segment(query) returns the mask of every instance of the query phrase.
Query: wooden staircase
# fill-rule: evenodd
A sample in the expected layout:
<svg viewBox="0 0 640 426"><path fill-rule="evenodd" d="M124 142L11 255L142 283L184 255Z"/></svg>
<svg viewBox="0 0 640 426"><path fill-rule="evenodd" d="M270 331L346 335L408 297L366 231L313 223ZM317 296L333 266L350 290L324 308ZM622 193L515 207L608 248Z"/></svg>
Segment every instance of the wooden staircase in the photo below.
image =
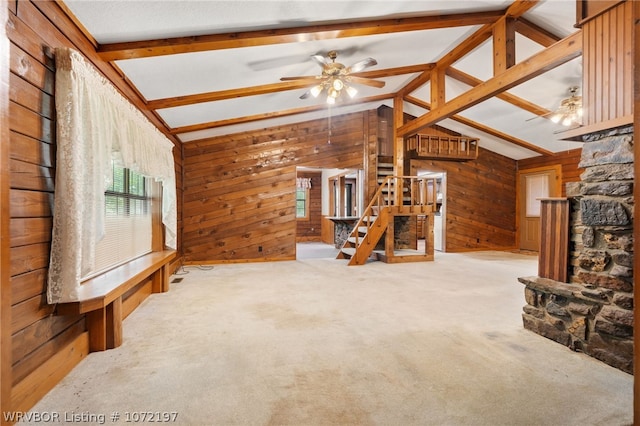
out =
<svg viewBox="0 0 640 426"><path fill-rule="evenodd" d="M433 260L433 212L436 204L435 179L431 178L422 178L415 176L386 176L343 245L336 259L349 259L349 265L362 265L369 259L373 257L389 263L424 261ZM424 215L428 217L429 230L425 234L425 248L424 253L408 253L408 250L396 250L394 226L396 216L417 216ZM384 249L379 249L379 243L385 235Z"/></svg>

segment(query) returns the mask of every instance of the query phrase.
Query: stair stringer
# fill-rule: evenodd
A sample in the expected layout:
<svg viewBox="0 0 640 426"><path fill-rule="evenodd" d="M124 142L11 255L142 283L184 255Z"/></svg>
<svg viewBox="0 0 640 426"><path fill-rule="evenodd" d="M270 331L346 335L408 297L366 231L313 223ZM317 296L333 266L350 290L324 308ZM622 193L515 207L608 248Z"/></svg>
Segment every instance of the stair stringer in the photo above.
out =
<svg viewBox="0 0 640 426"><path fill-rule="evenodd" d="M364 264L371 255L373 251L388 227L389 219L389 207L385 206L380 208L375 221L367 227L367 233L359 237L359 226L355 227L351 234L352 237L356 237L359 242L355 248L355 252L351 257L348 264L350 266Z"/></svg>

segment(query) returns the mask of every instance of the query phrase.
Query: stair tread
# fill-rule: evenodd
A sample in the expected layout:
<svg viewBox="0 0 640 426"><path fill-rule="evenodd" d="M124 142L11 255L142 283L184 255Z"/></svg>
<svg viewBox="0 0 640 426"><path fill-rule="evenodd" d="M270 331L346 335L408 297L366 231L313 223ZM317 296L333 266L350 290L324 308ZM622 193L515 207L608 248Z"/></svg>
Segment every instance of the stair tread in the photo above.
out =
<svg viewBox="0 0 640 426"><path fill-rule="evenodd" d="M356 248L355 248L344 247L340 250L344 253L350 256L351 256L355 255L356 251Z"/></svg>

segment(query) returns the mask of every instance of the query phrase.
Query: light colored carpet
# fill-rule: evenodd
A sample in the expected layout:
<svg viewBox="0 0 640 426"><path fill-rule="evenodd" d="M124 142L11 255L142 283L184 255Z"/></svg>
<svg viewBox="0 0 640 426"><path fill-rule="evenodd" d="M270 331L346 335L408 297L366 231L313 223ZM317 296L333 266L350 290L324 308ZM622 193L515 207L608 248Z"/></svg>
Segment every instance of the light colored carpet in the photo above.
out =
<svg viewBox="0 0 640 426"><path fill-rule="evenodd" d="M114 411L120 413L119 423L125 423L127 412L177 412L176 424L195 425L631 425L633 377L522 328L523 287L516 277L536 275L537 259L533 256L496 251L462 254L437 253L435 262L400 264L373 263L347 268L346 261L323 258L271 263L220 265L206 271L191 267L181 283L173 284L169 293L151 296L124 322L124 343L120 348L90 355L33 409L38 412L104 414L108 424Z"/></svg>

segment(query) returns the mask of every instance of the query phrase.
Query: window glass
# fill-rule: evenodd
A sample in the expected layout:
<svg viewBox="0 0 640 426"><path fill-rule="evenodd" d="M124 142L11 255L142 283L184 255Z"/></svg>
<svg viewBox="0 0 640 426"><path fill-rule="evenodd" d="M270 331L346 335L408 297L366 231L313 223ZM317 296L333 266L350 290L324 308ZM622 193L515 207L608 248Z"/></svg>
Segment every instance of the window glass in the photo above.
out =
<svg viewBox="0 0 640 426"><path fill-rule="evenodd" d="M128 169L112 165L113 179L112 183L105 193L105 236L96 246L96 261L94 269L83 278L86 279L152 251L152 230L151 197L148 179L143 176Z"/></svg>
<svg viewBox="0 0 640 426"><path fill-rule="evenodd" d="M309 193L308 189L302 189L298 188L296 192L296 218L306 218L308 215L308 210L307 206L308 202L308 193Z"/></svg>

